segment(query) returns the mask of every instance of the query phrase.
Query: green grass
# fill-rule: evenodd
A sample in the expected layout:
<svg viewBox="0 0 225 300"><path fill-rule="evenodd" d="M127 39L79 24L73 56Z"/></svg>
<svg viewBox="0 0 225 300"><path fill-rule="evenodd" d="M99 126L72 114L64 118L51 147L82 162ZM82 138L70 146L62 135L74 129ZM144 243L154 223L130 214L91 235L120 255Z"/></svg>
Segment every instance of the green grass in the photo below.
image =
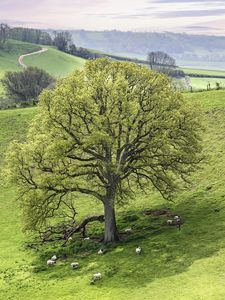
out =
<svg viewBox="0 0 225 300"><path fill-rule="evenodd" d="M197 74L215 76L225 76L225 71L219 70L210 70L202 69L186 68L179 68L185 72L185 74Z"/></svg>
<svg viewBox="0 0 225 300"><path fill-rule="evenodd" d="M211 89L215 89L216 88L216 84L217 82L219 83L221 88L225 88L225 79L215 78L199 78L191 77L190 80L190 85L192 86L193 90L207 90L207 86L210 82L210 87Z"/></svg>
<svg viewBox="0 0 225 300"><path fill-rule="evenodd" d="M194 91L195 90L201 90L201 89L205 90L207 89L207 85L210 83L212 89L215 89L216 87L216 82L219 82L221 87L224 88L225 88L225 78L207 78L201 77L203 78L190 77L190 83ZM191 74L207 75L214 76L225 76L225 71L219 70L202 69L188 68L179 68L182 70L188 75Z"/></svg>
<svg viewBox="0 0 225 300"><path fill-rule="evenodd" d="M192 184L190 188L179 193L174 199L175 203L168 203L161 199L159 195L153 192L150 196L140 195L128 206L118 209L118 222L120 230L132 225L135 230L125 240L111 248L105 255L99 257L94 249L101 247L90 242L85 246L79 242L72 244L69 249L55 250L53 246L41 248L37 251L25 249L25 242L30 239L21 232L20 211L17 204L15 188L2 185L0 193L0 218L1 228L0 251L0 299L31 300L49 300L58 299L63 300L82 299L124 300L129 298L133 300L145 299L158 300L170 300L174 299L185 300L225 300L225 288L224 284L225 238L224 232L225 224L225 191L224 187L225 177L225 91L212 91L200 93L184 94L190 102L197 100L203 105L205 129L203 137L204 153L207 157L201 168L192 178ZM26 129L32 118L37 113L37 108L0 111L0 152L4 153L10 141L17 137L22 140ZM158 217L144 216L139 212L146 208L153 209L162 207L169 207L184 218L185 222L181 231L163 225L165 217ZM79 215L86 215L87 209L101 212L101 206L92 203L83 197L78 199ZM70 255L67 261L60 260L58 264L51 268L46 268L46 259L55 251L59 254L68 251ZM89 286L90 275L95 271L102 272L103 278L94 286ZM71 261L79 261L81 266L80 270L72 271L69 266ZM90 225L89 232L98 232L102 230L102 225ZM136 245L141 245L143 252L140 256L136 256L134 252Z"/></svg>
<svg viewBox="0 0 225 300"><path fill-rule="evenodd" d="M85 60L81 58L70 55L62 52L52 47L45 47L49 49L48 50L47 52L37 55L26 57L24 60L25 64L41 68L45 70L55 77L63 77L67 75L73 71L78 68L82 68L85 62Z"/></svg>

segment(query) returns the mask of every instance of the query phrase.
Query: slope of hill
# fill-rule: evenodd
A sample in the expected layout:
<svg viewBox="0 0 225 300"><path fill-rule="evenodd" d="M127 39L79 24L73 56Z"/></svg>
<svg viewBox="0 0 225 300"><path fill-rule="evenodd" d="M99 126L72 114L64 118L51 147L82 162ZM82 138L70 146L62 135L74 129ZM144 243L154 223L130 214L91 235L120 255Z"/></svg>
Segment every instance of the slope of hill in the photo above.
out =
<svg viewBox="0 0 225 300"><path fill-rule="evenodd" d="M44 69L52 75L56 77L61 77L66 75L73 71L74 69L79 68L84 64L85 60L62 52L52 47L47 47L49 50L45 53L43 53L24 58L24 62L29 66L35 66ZM34 52L41 49L41 46L39 45L28 43L12 40L10 40L8 44L8 50L0 50L0 80L6 71L14 71L21 70L21 66L19 65L18 60L19 56L23 54ZM0 84L0 98L3 93L3 89Z"/></svg>
<svg viewBox="0 0 225 300"><path fill-rule="evenodd" d="M81 58L67 54L56 49L52 47L45 47L49 49L48 50L48 51L39 55L29 56L31 57L26 57L24 60L25 64L29 66L33 66L41 68L45 70L55 77L62 77L67 75L77 68L82 68L85 62L85 60Z"/></svg>
<svg viewBox="0 0 225 300"><path fill-rule="evenodd" d="M0 251L0 299L29 300L51 300L56 299L67 300L78 299L124 300L128 298L134 300L147 299L158 300L165 299L194 300L198 299L211 300L220 300L225 298L224 275L225 245L225 208L224 204L225 194L224 188L225 174L225 138L225 91L211 91L211 92L184 94L194 104L195 99L202 103L204 113L205 131L203 137L205 160L201 168L192 178L192 184L189 190L180 192L173 203L167 203L155 192L151 196L141 195L137 196L137 201L118 210L118 222L120 230L132 226L134 231L122 242L109 249L105 255L99 257L96 253L99 246L92 241L80 242L72 242L68 253L64 248L58 252L57 248L50 246L41 247L35 251L26 246L25 241L30 239L21 232L20 210L17 205L15 188L2 185L0 189L0 220L1 228ZM39 108L29 108L16 110L0 111L0 151L4 152L10 140L17 138L23 139L28 124ZM144 208L154 209L168 207L184 218L185 222L181 231L164 225L165 217L144 216L141 212ZM65 260L59 260L56 266L46 268L46 259L55 252L60 256L65 252L70 256ZM89 285L89 281L93 272L102 272L103 279L93 286ZM79 215L85 215L85 209L89 204L88 199L79 198L77 202L79 207ZM80 270L70 270L71 261L80 261ZM135 245L140 245L144 252L139 256L135 255ZM102 225L97 228L91 225L89 229L89 234L102 229ZM101 211L101 207L92 205L93 209Z"/></svg>
<svg viewBox="0 0 225 300"><path fill-rule="evenodd" d="M4 51L0 49L0 79L1 79L6 71L14 71L19 70L19 68L18 57L23 54L33 52L39 50L40 48L38 45L27 43L11 40L10 40L8 45L8 49ZM0 86L0 98L3 91L1 85Z"/></svg>

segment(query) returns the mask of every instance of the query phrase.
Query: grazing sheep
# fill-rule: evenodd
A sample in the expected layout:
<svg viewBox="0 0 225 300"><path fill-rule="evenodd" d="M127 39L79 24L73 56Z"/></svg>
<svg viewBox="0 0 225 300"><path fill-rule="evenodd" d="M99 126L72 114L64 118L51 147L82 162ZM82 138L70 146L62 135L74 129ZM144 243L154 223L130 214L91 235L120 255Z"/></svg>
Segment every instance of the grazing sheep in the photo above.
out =
<svg viewBox="0 0 225 300"><path fill-rule="evenodd" d="M73 262L72 264L71 262L71 267L72 269L76 269L79 268L79 263L77 262Z"/></svg>
<svg viewBox="0 0 225 300"><path fill-rule="evenodd" d="M140 246L136 247L136 251L135 249L136 253L136 254L140 254L142 250Z"/></svg>
<svg viewBox="0 0 225 300"><path fill-rule="evenodd" d="M174 220L176 220L180 219L180 217L176 215L175 217L174 215Z"/></svg>
<svg viewBox="0 0 225 300"><path fill-rule="evenodd" d="M100 280L102 277L101 273L94 273L91 280L90 281L90 285L94 285L96 281Z"/></svg>
<svg viewBox="0 0 225 300"><path fill-rule="evenodd" d="M166 221L167 225L172 225L173 224L173 220L168 220Z"/></svg>
<svg viewBox="0 0 225 300"><path fill-rule="evenodd" d="M47 260L47 265L53 265L57 262L55 260Z"/></svg>
<svg viewBox="0 0 225 300"><path fill-rule="evenodd" d="M103 249L100 249L98 252L99 255L102 255L104 253Z"/></svg>
<svg viewBox="0 0 225 300"><path fill-rule="evenodd" d="M101 273L94 273L92 279L95 283L96 280L100 280L102 277Z"/></svg>
<svg viewBox="0 0 225 300"><path fill-rule="evenodd" d="M124 230L126 233L131 233L133 231L132 228L128 228Z"/></svg>
<svg viewBox="0 0 225 300"><path fill-rule="evenodd" d="M72 241L73 239L74 238L70 237L69 236L68 241Z"/></svg>
<svg viewBox="0 0 225 300"><path fill-rule="evenodd" d="M82 240L90 240L90 237L86 237Z"/></svg>
<svg viewBox="0 0 225 300"><path fill-rule="evenodd" d="M53 255L51 259L52 261L56 261L57 260L57 256L55 255Z"/></svg>

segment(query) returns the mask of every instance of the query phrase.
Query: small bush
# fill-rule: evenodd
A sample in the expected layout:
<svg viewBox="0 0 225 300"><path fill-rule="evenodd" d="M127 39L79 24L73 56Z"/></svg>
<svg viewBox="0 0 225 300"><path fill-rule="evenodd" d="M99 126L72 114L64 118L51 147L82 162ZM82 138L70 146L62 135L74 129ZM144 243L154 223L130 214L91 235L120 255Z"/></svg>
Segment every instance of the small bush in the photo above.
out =
<svg viewBox="0 0 225 300"><path fill-rule="evenodd" d="M1 81L5 89L8 96L9 97L15 100L26 101L36 101L41 92L45 89L54 85L55 79L45 71L34 67L30 67L20 72L7 72L4 77Z"/></svg>

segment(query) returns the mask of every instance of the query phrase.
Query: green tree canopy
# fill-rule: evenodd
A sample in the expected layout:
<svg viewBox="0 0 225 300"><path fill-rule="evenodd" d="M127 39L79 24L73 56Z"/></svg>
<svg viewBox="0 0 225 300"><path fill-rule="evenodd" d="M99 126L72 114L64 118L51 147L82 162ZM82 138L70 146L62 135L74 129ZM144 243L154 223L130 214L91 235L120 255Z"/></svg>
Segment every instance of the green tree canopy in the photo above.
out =
<svg viewBox="0 0 225 300"><path fill-rule="evenodd" d="M115 205L127 201L139 190L149 191L153 188L159 191L164 198L169 200L182 181L186 181L188 177L195 169L200 160L200 136L201 128L198 110L184 101L182 95L172 90L169 79L164 75L151 71L145 67L126 62L109 61L105 58L87 62L85 68L60 81L54 90L46 90L41 96L38 115L30 128L26 143L13 143L8 155L8 174L12 181L17 183L22 199L26 224L28 229L38 229L47 224L68 202L76 198L76 194L85 194L99 200L104 205L105 225L105 242L113 242L118 238L115 215Z"/></svg>

